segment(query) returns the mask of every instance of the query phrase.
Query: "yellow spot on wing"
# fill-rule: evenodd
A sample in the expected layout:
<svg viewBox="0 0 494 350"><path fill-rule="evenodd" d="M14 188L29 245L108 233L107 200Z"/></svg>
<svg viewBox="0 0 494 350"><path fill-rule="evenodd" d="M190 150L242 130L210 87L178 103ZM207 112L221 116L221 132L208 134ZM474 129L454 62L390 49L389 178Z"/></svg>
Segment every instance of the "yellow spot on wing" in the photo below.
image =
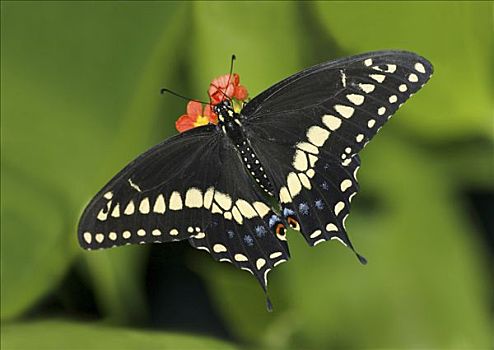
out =
<svg viewBox="0 0 494 350"><path fill-rule="evenodd" d="M267 205L262 202L254 202L253 205L257 212L261 218L268 214L270 210L270 209Z"/></svg>
<svg viewBox="0 0 494 350"><path fill-rule="evenodd" d="M202 207L203 203L203 198L202 193L198 188L194 188L194 187L189 189L186 193L185 204L187 207L194 208L198 208Z"/></svg>
<svg viewBox="0 0 494 350"><path fill-rule="evenodd" d="M160 194L157 198L153 208L153 210L156 214L157 213L163 214L165 212L166 208L165 200L163 194Z"/></svg>
<svg viewBox="0 0 494 350"><path fill-rule="evenodd" d="M245 217L249 219L254 217L257 216L257 212L255 210L247 201L240 199L236 201L236 205L240 211L241 214Z"/></svg>
<svg viewBox="0 0 494 350"><path fill-rule="evenodd" d="M169 201L169 208L172 210L181 210L182 208L182 200L179 192L175 191L171 194Z"/></svg>

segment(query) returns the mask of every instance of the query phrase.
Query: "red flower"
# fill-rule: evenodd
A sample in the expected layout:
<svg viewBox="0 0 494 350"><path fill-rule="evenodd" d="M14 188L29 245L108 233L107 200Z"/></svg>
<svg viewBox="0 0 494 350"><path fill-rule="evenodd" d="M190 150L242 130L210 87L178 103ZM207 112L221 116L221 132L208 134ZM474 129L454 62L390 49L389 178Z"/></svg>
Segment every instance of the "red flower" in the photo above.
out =
<svg viewBox="0 0 494 350"><path fill-rule="evenodd" d="M240 85L239 86L240 78L238 74L234 74L232 75L228 74L219 77L213 80L209 87L208 94L211 99L211 103L214 105L219 103L227 98L231 99L234 98L241 101L246 99L248 96L248 91L244 86Z"/></svg>
<svg viewBox="0 0 494 350"><path fill-rule="evenodd" d="M209 124L208 123L218 124L218 116L212 111L211 107L218 104L226 99L231 99L233 103L233 107L238 113L242 106L242 102L247 99L248 95L247 89L243 86L239 85L240 79L239 74L227 74L214 79L211 83L208 92L211 103L207 104L203 107L201 103L196 101L190 101L187 106L187 113L179 117L176 123L176 128L180 133L196 127Z"/></svg>
<svg viewBox="0 0 494 350"><path fill-rule="evenodd" d="M200 102L194 101L190 101L187 105L187 114L180 116L176 123L176 128L179 132L183 132L193 128L211 123L216 124L218 123L217 115L211 110L211 105L207 104L204 108Z"/></svg>

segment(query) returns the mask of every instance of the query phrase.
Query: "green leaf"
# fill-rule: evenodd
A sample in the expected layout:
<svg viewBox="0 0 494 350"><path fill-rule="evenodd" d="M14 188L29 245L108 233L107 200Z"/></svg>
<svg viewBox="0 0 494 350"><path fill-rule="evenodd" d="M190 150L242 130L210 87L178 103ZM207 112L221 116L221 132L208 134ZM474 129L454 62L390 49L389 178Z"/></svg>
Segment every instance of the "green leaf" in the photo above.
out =
<svg viewBox="0 0 494 350"><path fill-rule="evenodd" d="M64 273L68 263L74 255L74 250L59 236L70 228L70 221L63 215L67 213L66 207L67 199L63 194L44 183L31 174L28 175L15 170L2 161L2 189L1 210L2 214L1 227L2 236L1 253L2 278L1 289L1 311L2 319L16 316L35 300L52 288Z"/></svg>
<svg viewBox="0 0 494 350"><path fill-rule="evenodd" d="M492 2L370 2L314 2L316 12L323 27L350 53L354 54L362 52L384 49L402 49L417 52L431 61L435 68L435 74L422 92L404 107L413 116L404 121L404 128L413 130L419 135L435 140L457 138L468 134L483 135L492 139L493 86L492 81L493 71Z"/></svg>
<svg viewBox="0 0 494 350"><path fill-rule="evenodd" d="M162 98L159 94L160 83L173 78L176 59L170 52L179 50L181 32L175 29L184 20L187 8L173 3L73 3L46 3L2 2L1 98L2 132L2 276L2 319L15 317L31 306L57 284L78 253L83 254L76 240L76 225L84 205L116 171L166 133L166 125L157 126ZM144 310L140 266L144 250L122 249L117 252L86 253L99 302L105 314L119 320L142 319Z"/></svg>
<svg viewBox="0 0 494 350"><path fill-rule="evenodd" d="M3 324L2 329L1 348L5 350L50 349L120 349L124 350L139 349L168 349L173 350L177 349L218 350L236 349L231 345L211 338L189 334L168 333L111 327L101 323L95 323L69 322L61 320L43 320L34 322Z"/></svg>

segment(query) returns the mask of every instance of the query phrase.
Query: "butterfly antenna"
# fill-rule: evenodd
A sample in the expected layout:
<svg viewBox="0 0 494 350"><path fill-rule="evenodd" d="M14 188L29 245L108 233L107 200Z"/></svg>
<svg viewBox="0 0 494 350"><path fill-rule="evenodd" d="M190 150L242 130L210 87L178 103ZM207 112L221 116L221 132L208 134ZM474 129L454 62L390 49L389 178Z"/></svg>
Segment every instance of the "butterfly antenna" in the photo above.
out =
<svg viewBox="0 0 494 350"><path fill-rule="evenodd" d="M227 88L229 84L230 83L233 71L234 62L236 58L235 54L232 54L231 59L229 74L229 78L227 84Z"/></svg>
<svg viewBox="0 0 494 350"><path fill-rule="evenodd" d="M206 102L195 99L182 95L171 90L166 88L162 88L160 91L161 94L168 93L169 93L177 97L187 100L194 101L204 104L209 104L209 102Z"/></svg>
<svg viewBox="0 0 494 350"><path fill-rule="evenodd" d="M234 62L236 58L235 54L232 54L231 59L230 65L229 76L226 86L228 88L230 82L232 77ZM225 94L227 93L223 93L227 99L229 99L231 102L231 98L230 98Z"/></svg>
<svg viewBox="0 0 494 350"><path fill-rule="evenodd" d="M227 83L225 91L216 85L212 84L211 85L220 91L223 95L225 99L231 101L231 99L225 92L227 89L231 80L233 70L234 62L236 59L236 58L235 54L232 54L231 59L229 74ZM210 104L212 104L211 102L210 100Z"/></svg>

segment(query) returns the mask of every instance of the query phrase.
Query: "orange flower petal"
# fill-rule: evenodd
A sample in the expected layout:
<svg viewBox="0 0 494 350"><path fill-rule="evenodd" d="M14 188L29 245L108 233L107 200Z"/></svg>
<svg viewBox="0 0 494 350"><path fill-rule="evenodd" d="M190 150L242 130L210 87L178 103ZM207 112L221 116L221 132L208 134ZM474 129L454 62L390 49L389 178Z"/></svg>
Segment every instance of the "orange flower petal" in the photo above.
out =
<svg viewBox="0 0 494 350"><path fill-rule="evenodd" d="M226 99L230 99L233 97L234 89L233 85L229 85L226 89L224 88L210 87L208 93L211 99L213 104L216 104Z"/></svg>
<svg viewBox="0 0 494 350"><path fill-rule="evenodd" d="M232 78L230 82L235 86L239 85L240 79L239 75L235 73L234 73Z"/></svg>
<svg viewBox="0 0 494 350"><path fill-rule="evenodd" d="M186 131L195 127L194 122L196 121L188 115L181 115L177 120L175 124L177 130L182 133L182 132Z"/></svg>
<svg viewBox="0 0 494 350"><path fill-rule="evenodd" d="M226 86L229 81L229 74L225 74L227 75L223 75L214 79L213 80L211 84L219 88L223 88L226 87Z"/></svg>
<svg viewBox="0 0 494 350"><path fill-rule="evenodd" d="M203 116L204 115L205 116L211 117L210 116L215 113L213 112L210 104L206 104L204 108Z"/></svg>
<svg viewBox="0 0 494 350"><path fill-rule="evenodd" d="M187 105L187 115L189 115L191 117L196 117L201 115L202 113L202 105L200 102L194 101L190 101Z"/></svg>
<svg viewBox="0 0 494 350"><path fill-rule="evenodd" d="M215 104L219 103L222 99L221 98L223 95L217 87L211 84L208 90L208 94L210 98L212 103Z"/></svg>
<svg viewBox="0 0 494 350"><path fill-rule="evenodd" d="M218 123L218 119L217 115L213 112L210 104L206 104L204 110L204 116L208 117L209 121L214 124L216 124Z"/></svg>
<svg viewBox="0 0 494 350"><path fill-rule="evenodd" d="M244 100L248 97L248 93L247 89L243 86L241 85L239 85L235 87L235 90L233 96L234 97L239 100Z"/></svg>
<svg viewBox="0 0 494 350"><path fill-rule="evenodd" d="M234 95L235 90L235 86L238 85L240 79L238 74L234 74L231 76L228 74L215 78L210 85L208 93L213 103L216 104L226 99L231 99Z"/></svg>
<svg viewBox="0 0 494 350"><path fill-rule="evenodd" d="M209 119L210 123L217 125L218 123L218 118L216 114L211 114L213 115L209 116Z"/></svg>

